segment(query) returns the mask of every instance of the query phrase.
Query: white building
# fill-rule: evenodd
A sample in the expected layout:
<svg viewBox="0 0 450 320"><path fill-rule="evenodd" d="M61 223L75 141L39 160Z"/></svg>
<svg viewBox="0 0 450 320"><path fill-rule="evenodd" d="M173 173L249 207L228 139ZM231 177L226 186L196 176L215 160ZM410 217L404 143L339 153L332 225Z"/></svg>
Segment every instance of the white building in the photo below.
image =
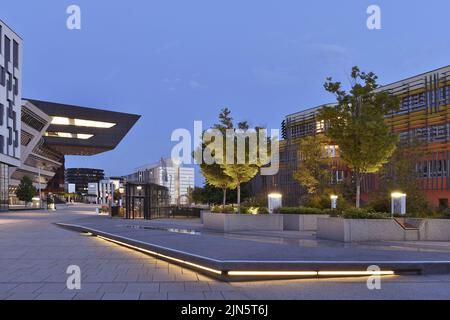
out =
<svg viewBox="0 0 450 320"><path fill-rule="evenodd" d="M106 204L113 203L118 199L115 199L114 195L115 191L120 190L123 186L120 178L109 178L107 179L101 180L99 183L99 195L101 203L102 204Z"/></svg>
<svg viewBox="0 0 450 320"><path fill-rule="evenodd" d="M5 23L0 20L0 210L8 210L9 184L9 167L19 167L21 164L21 113L22 97L21 92L22 52L22 39L8 27Z"/></svg>
<svg viewBox="0 0 450 320"><path fill-rule="evenodd" d="M154 164L141 167L136 170L136 172L126 177L128 182L147 183L153 183L167 187L169 189L170 199L170 203L173 205L185 205L189 204L188 198L189 190L194 188L195 182L195 169L190 167L185 167L176 164L170 159L166 159Z"/></svg>
<svg viewBox="0 0 450 320"><path fill-rule="evenodd" d="M97 183L88 183L87 197L86 195L86 197L89 202L92 203L98 204L99 192L99 184Z"/></svg>

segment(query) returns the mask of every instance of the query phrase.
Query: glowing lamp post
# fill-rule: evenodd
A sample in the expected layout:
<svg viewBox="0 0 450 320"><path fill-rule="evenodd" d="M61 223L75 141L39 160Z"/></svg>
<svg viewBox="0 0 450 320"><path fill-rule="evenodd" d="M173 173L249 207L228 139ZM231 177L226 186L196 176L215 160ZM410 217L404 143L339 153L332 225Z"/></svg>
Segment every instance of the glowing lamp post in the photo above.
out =
<svg viewBox="0 0 450 320"><path fill-rule="evenodd" d="M282 195L277 193L272 193L268 195L268 201L269 213L272 214L273 214L275 210L282 207Z"/></svg>
<svg viewBox="0 0 450 320"><path fill-rule="evenodd" d="M404 215L406 214L406 199L407 195L403 193L397 192L395 192L391 194L392 201L391 210L392 216L397 215L395 214Z"/></svg>
<svg viewBox="0 0 450 320"><path fill-rule="evenodd" d="M332 195L330 196L331 202L331 209L337 209L337 204L338 196L336 195Z"/></svg>

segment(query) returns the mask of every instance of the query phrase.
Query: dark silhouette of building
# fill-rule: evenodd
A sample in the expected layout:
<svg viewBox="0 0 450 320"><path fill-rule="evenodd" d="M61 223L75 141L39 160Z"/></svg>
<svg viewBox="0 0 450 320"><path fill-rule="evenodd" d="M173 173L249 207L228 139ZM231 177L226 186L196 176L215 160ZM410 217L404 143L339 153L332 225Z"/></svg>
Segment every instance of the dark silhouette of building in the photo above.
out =
<svg viewBox="0 0 450 320"><path fill-rule="evenodd" d="M75 184L76 192L81 195L88 195L88 187L89 183L98 183L104 179L104 170L99 169L83 168L71 168L65 170L65 182L68 184Z"/></svg>

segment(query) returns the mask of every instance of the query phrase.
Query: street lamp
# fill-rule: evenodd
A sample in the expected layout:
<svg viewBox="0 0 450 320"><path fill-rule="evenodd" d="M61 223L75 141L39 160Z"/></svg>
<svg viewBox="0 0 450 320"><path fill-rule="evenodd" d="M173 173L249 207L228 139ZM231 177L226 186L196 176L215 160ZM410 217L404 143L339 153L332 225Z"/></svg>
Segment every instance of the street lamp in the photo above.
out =
<svg viewBox="0 0 450 320"><path fill-rule="evenodd" d="M406 201L407 195L403 193L399 192L393 192L391 195L392 202L391 203L391 213L393 218L395 214L405 215L406 213Z"/></svg>
<svg viewBox="0 0 450 320"><path fill-rule="evenodd" d="M330 196L331 202L331 209L337 209L337 204L338 196L336 195L332 195Z"/></svg>
<svg viewBox="0 0 450 320"><path fill-rule="evenodd" d="M38 181L39 185L39 209L42 209L42 195L41 178L41 169L39 164L38 167L38 177L39 183Z"/></svg>

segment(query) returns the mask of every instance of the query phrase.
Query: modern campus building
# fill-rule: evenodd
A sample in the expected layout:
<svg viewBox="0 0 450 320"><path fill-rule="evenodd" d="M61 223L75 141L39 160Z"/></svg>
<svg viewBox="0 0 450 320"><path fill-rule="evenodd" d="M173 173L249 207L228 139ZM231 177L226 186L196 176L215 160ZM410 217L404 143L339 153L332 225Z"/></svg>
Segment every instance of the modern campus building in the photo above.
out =
<svg viewBox="0 0 450 320"><path fill-rule="evenodd" d="M8 210L10 204L19 202L14 195L22 177L27 176L31 178L36 188L42 189L46 192L64 192L65 183L64 174L65 155L89 156L113 150L138 120L140 116L129 114L56 103L22 98L22 39L0 20L0 210Z"/></svg>
<svg viewBox="0 0 450 320"><path fill-rule="evenodd" d="M94 195L94 194L98 196L98 186L95 193L90 192L89 187L90 183L97 184L104 179L104 170L100 169L82 168L71 168L65 170L65 183L75 185L75 192L81 195Z"/></svg>
<svg viewBox="0 0 450 320"><path fill-rule="evenodd" d="M136 115L41 101L28 99L23 101L21 127L21 157L18 167L10 168L9 197L12 204L16 203L15 190L24 176L30 177L33 181L36 188L41 188L44 192L59 193L65 192L67 183L74 184L80 194L87 194L89 182L98 182L104 178L103 171L76 169L65 171L65 156L90 156L113 150L133 126L140 117Z"/></svg>
<svg viewBox="0 0 450 320"><path fill-rule="evenodd" d="M28 99L24 99L21 112L22 116L21 145L21 159L18 167L10 168L10 178L9 189L10 203L16 203L15 191L23 176L29 176L33 181L36 188L41 188L44 192L59 193L65 192L66 181L65 176L65 156L90 156L113 150L138 120L140 116L129 114L43 101ZM75 183L80 193L86 194L88 187L88 183L94 181L83 181L83 183L76 179L76 174L68 173L69 183ZM96 182L104 178L101 174Z"/></svg>
<svg viewBox="0 0 450 320"><path fill-rule="evenodd" d="M392 114L386 115L386 122L391 126L392 130L400 135L400 143L407 143L414 140L422 142L425 146L426 154L417 165L417 169L421 176L418 182L424 193L431 204L436 207L447 208L450 195L450 66L448 66L380 87L379 91L387 90L401 99L401 107L399 111ZM304 137L323 133L325 129L325 123L317 120L318 110L324 106L321 106L286 116L282 124L283 139L280 144L280 170L277 175L264 177L259 176L252 181L253 194L264 194L277 191L283 194L283 201L285 205L294 206L298 204L303 191L299 184L293 179L293 174L298 168L299 141ZM328 152L333 161L333 183L340 183L349 173L348 168L339 161L339 146L328 146ZM367 193L377 188L377 175L367 175L364 179L362 186L362 191Z"/></svg>
<svg viewBox="0 0 450 320"><path fill-rule="evenodd" d="M21 114L22 96L21 86L22 78L22 39L4 23L0 19L0 210L7 210L9 203L9 171L13 168L20 166L21 152L20 142L21 138L21 122L19 118Z"/></svg>
<svg viewBox="0 0 450 320"><path fill-rule="evenodd" d="M177 164L171 159L163 159L159 162L154 164L144 166L135 170L136 172L127 176L126 179L128 182L139 183L151 183L166 187L168 188L170 197L170 204L175 205L184 205L188 204L188 200L189 190L193 190L195 183L195 169L190 167L185 167Z"/></svg>

